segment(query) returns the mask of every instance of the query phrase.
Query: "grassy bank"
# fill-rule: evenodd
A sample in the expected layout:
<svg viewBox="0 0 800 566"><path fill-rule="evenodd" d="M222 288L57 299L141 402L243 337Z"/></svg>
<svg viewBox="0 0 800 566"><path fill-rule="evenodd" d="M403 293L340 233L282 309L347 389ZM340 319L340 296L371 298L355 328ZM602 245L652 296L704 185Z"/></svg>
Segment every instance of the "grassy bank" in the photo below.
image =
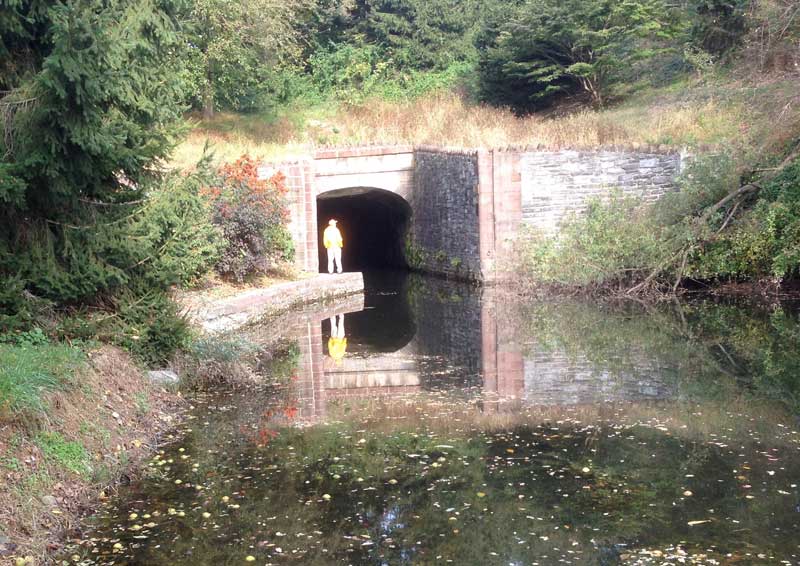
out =
<svg viewBox="0 0 800 566"><path fill-rule="evenodd" d="M22 340L12 344L0 344L0 563L46 564L59 549L63 538L78 529L79 520L135 470L138 463L151 452L159 434L174 423L180 403L180 395L151 384L126 352L108 346L79 348L65 344L48 343L46 339Z"/></svg>
<svg viewBox="0 0 800 566"><path fill-rule="evenodd" d="M555 113L518 116L508 109L473 103L458 93L442 91L402 103L373 98L357 105L333 104L306 106L299 104L265 113L248 115L221 112L209 121L190 116L192 130L174 154L172 164L179 168L190 168L200 158L206 143L210 143L219 161L230 160L246 152L260 159L280 159L330 145L387 144L430 144L465 147L529 146L547 148L590 148L654 144L696 149L727 144L753 143L757 146L774 145L787 136L786 127L798 120L796 78L785 76L743 80L724 73L688 78L660 88L643 90L619 104L598 110L564 106Z"/></svg>

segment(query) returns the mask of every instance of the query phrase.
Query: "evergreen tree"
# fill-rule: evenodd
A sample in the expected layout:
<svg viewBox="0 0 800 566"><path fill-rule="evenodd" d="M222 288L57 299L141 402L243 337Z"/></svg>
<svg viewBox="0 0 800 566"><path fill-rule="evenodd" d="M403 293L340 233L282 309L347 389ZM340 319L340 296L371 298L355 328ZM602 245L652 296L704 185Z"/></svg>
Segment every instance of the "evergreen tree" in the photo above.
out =
<svg viewBox="0 0 800 566"><path fill-rule="evenodd" d="M5 94L0 102L3 113L0 176L0 199L4 204L6 228L24 219L39 219L74 224L92 202L117 203L142 197L134 187L152 174L154 165L170 151L182 109L177 102L184 96L174 55L179 45L174 0L73 0L58 3L18 0L5 3L0 21L3 40L0 55L0 68L9 71L0 78Z"/></svg>
<svg viewBox="0 0 800 566"><path fill-rule="evenodd" d="M160 179L159 163L171 150L183 108L179 102L185 97L178 58L181 42L177 25L178 3L172 0L72 0L57 3L16 0L2 4L0 66L4 70L0 151L0 276L20 279L27 290L58 302L96 300L96 295L131 283L148 263L147 255L164 244L167 234L135 234L149 205L148 193Z"/></svg>
<svg viewBox="0 0 800 566"><path fill-rule="evenodd" d="M369 42L385 48L393 61L403 69L442 69L455 62L475 59L477 55L473 43L474 34L479 28L482 4L476 0L358 0L353 11L355 23L354 32L363 36Z"/></svg>
<svg viewBox="0 0 800 566"><path fill-rule="evenodd" d="M485 97L494 102L510 102L522 109L530 109L564 94L584 93L596 105L602 105L612 87L622 81L634 66L645 64L667 49L674 48L673 39L683 32L680 20L660 0L527 0L506 23L498 27L493 41L485 41L480 67ZM506 91L514 97L510 100L502 100Z"/></svg>

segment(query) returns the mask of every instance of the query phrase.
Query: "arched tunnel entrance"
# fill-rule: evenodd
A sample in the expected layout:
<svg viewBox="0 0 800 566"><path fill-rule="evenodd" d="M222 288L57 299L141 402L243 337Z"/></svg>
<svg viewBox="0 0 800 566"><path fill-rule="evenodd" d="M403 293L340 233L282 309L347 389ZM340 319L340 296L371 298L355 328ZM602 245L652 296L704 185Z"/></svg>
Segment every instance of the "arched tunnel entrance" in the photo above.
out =
<svg viewBox="0 0 800 566"><path fill-rule="evenodd" d="M407 267L404 249L405 236L411 215L411 208L403 198L389 191L374 188L356 187L325 192L317 197L317 215L319 258L320 272L327 272L327 255L321 237L331 218L336 219L344 240L343 263L344 271L365 271L374 269L401 268Z"/></svg>

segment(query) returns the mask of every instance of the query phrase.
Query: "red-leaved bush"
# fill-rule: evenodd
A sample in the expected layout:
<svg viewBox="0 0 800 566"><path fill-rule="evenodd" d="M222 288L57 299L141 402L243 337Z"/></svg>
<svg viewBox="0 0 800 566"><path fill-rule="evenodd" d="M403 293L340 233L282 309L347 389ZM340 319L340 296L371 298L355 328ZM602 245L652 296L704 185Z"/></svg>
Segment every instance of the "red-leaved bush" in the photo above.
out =
<svg viewBox="0 0 800 566"><path fill-rule="evenodd" d="M248 275L265 271L279 262L292 260L294 252L291 237L287 228L289 218L286 202L287 189L284 175L280 172L268 179L258 179L257 163L249 155L244 155L235 162L221 166L213 183L202 191L211 202L213 222L222 229L226 243L216 269L222 275L240 282Z"/></svg>

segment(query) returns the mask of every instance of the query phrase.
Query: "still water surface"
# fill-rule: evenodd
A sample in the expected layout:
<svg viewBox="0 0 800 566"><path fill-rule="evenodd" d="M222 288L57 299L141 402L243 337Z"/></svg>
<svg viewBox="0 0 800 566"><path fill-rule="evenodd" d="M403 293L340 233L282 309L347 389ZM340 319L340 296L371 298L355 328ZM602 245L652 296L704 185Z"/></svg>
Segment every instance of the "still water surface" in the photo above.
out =
<svg viewBox="0 0 800 566"><path fill-rule="evenodd" d="M85 564L176 565L278 564L428 565L619 564L800 564L800 326L794 305L753 306L705 301L646 308L638 305L603 306L578 302L520 302L501 293L417 277L372 277L368 295L297 313L238 332L234 338L259 344L263 384L254 390L196 396L188 419L151 463L143 479L126 488L93 519L83 541L69 553Z"/></svg>

